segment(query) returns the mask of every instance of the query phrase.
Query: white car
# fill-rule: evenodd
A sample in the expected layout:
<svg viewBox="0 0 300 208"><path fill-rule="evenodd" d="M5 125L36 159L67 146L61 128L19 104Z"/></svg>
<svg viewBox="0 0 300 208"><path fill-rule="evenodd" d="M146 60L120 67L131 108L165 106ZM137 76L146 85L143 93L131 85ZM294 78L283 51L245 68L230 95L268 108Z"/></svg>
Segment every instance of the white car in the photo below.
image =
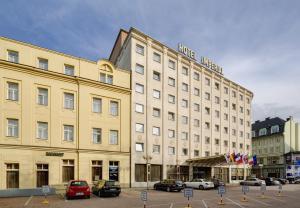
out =
<svg viewBox="0 0 300 208"><path fill-rule="evenodd" d="M202 190L206 189L210 189L214 188L214 183L205 179L194 179L188 182L184 182L184 187L193 188L199 189Z"/></svg>

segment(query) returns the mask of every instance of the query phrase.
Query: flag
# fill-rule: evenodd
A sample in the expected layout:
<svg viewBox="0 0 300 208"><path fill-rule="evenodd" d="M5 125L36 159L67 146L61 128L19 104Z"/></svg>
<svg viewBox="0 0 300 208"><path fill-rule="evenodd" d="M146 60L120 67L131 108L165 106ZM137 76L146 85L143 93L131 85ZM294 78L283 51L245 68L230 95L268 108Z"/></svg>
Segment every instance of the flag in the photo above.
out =
<svg viewBox="0 0 300 208"><path fill-rule="evenodd" d="M245 153L242 158L244 164L248 164L248 154Z"/></svg>
<svg viewBox="0 0 300 208"><path fill-rule="evenodd" d="M230 161L230 153L229 152L223 156L225 157L227 163L231 162Z"/></svg>
<svg viewBox="0 0 300 208"><path fill-rule="evenodd" d="M236 162L238 163L236 164L240 164L243 163L243 159L244 155L243 153L240 153L239 158L237 158Z"/></svg>
<svg viewBox="0 0 300 208"><path fill-rule="evenodd" d="M249 165L253 165L253 157L251 156L249 156L248 163Z"/></svg>
<svg viewBox="0 0 300 208"><path fill-rule="evenodd" d="M255 154L253 157L253 164L254 166L257 165L257 158Z"/></svg>
<svg viewBox="0 0 300 208"><path fill-rule="evenodd" d="M235 153L234 152L230 154L230 162L235 162L235 158L234 160L235 156Z"/></svg>
<svg viewBox="0 0 300 208"><path fill-rule="evenodd" d="M240 153L237 153L235 156L235 162L237 163L240 159Z"/></svg>

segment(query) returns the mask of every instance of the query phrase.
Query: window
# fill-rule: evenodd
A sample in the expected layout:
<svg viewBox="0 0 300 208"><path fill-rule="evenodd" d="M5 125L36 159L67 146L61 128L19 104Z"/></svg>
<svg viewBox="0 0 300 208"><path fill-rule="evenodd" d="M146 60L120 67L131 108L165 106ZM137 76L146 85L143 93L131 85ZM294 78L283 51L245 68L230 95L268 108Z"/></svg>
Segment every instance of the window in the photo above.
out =
<svg viewBox="0 0 300 208"><path fill-rule="evenodd" d="M206 100L210 100L210 93L206 92L205 93L205 98Z"/></svg>
<svg viewBox="0 0 300 208"><path fill-rule="evenodd" d="M188 90L188 84L184 83L182 83L182 90L187 92Z"/></svg>
<svg viewBox="0 0 300 208"><path fill-rule="evenodd" d="M18 119L7 119L7 136L10 137L18 137L19 135L19 123Z"/></svg>
<svg viewBox="0 0 300 208"><path fill-rule="evenodd" d="M215 117L218 118L220 117L220 111L216 110L215 111Z"/></svg>
<svg viewBox="0 0 300 208"><path fill-rule="evenodd" d="M40 106L41 105L47 106L48 104L48 89L44 88L38 88L38 93L37 102Z"/></svg>
<svg viewBox="0 0 300 208"><path fill-rule="evenodd" d="M118 116L118 108L119 110L118 106L118 102L114 101L110 101L110 114L113 116Z"/></svg>
<svg viewBox="0 0 300 208"><path fill-rule="evenodd" d="M48 70L48 60L47 59L39 58L38 59L39 68L44 70Z"/></svg>
<svg viewBox="0 0 300 208"><path fill-rule="evenodd" d="M40 139L46 139L44 140L48 139L48 123L46 122L37 122L37 138Z"/></svg>
<svg viewBox="0 0 300 208"><path fill-rule="evenodd" d="M182 99L182 107L187 108L188 108L188 101L184 99Z"/></svg>
<svg viewBox="0 0 300 208"><path fill-rule="evenodd" d="M175 147L168 147L168 154L171 155L175 155Z"/></svg>
<svg viewBox="0 0 300 208"><path fill-rule="evenodd" d="M113 145L117 145L118 143L118 131L116 130L110 130L110 137L109 144Z"/></svg>
<svg viewBox="0 0 300 208"><path fill-rule="evenodd" d="M259 136L263 136L267 134L267 129L265 128L263 128L259 130Z"/></svg>
<svg viewBox="0 0 300 208"><path fill-rule="evenodd" d="M138 123L136 123L135 128L136 132L140 132L143 133L144 131L144 124Z"/></svg>
<svg viewBox="0 0 300 208"><path fill-rule="evenodd" d="M195 72L194 73L193 77L195 81L196 79L198 82L200 78L199 73Z"/></svg>
<svg viewBox="0 0 300 208"><path fill-rule="evenodd" d="M228 101L226 100L224 100L224 107L228 107Z"/></svg>
<svg viewBox="0 0 300 208"><path fill-rule="evenodd" d="M224 113L224 120L228 120L228 114L226 113Z"/></svg>
<svg viewBox="0 0 300 208"><path fill-rule="evenodd" d="M224 133L227 134L228 134L228 127L224 127Z"/></svg>
<svg viewBox="0 0 300 208"><path fill-rule="evenodd" d="M159 90L155 90L154 88L153 93L153 97L157 99L160 99L160 91Z"/></svg>
<svg viewBox="0 0 300 208"><path fill-rule="evenodd" d="M19 163L7 163L6 166L6 187L7 189L12 188L19 188Z"/></svg>
<svg viewBox="0 0 300 208"><path fill-rule="evenodd" d="M183 148L182 150L182 154L183 156L187 156L188 154L188 149L187 148Z"/></svg>
<svg viewBox="0 0 300 208"><path fill-rule="evenodd" d="M219 90L220 86L220 84L216 82L215 83L215 89L218 90Z"/></svg>
<svg viewBox="0 0 300 208"><path fill-rule="evenodd" d="M160 135L160 127L153 127L152 130L152 134L158 136Z"/></svg>
<svg viewBox="0 0 300 208"><path fill-rule="evenodd" d="M250 133L247 133L247 139L250 139Z"/></svg>
<svg viewBox="0 0 300 208"><path fill-rule="evenodd" d="M255 131L252 131L252 137L255 137L256 136Z"/></svg>
<svg viewBox="0 0 300 208"><path fill-rule="evenodd" d="M249 98L245 99L247 100L247 104L250 104L250 99Z"/></svg>
<svg viewBox="0 0 300 208"><path fill-rule="evenodd" d="M236 142L232 142L232 148L236 148Z"/></svg>
<svg viewBox="0 0 300 208"><path fill-rule="evenodd" d="M135 148L136 148L136 152L143 152L144 150L144 143L136 143Z"/></svg>
<svg viewBox="0 0 300 208"><path fill-rule="evenodd" d="M98 98L93 98L93 104L92 109L94 110L91 110L95 113L101 113L102 111L102 99Z"/></svg>
<svg viewBox="0 0 300 208"><path fill-rule="evenodd" d="M64 108L67 109L72 109L73 111L74 107L74 94L70 93L64 93Z"/></svg>
<svg viewBox="0 0 300 208"><path fill-rule="evenodd" d="M100 82L106 83L106 74L104 73L100 73Z"/></svg>
<svg viewBox="0 0 300 208"><path fill-rule="evenodd" d="M63 125L64 129L64 141L70 141L70 142L74 141L74 126L72 125Z"/></svg>
<svg viewBox="0 0 300 208"><path fill-rule="evenodd" d="M8 50L8 61L16 63L19 63L19 53L16 51L14 51Z"/></svg>
<svg viewBox="0 0 300 208"><path fill-rule="evenodd" d="M136 83L135 86L135 91L139 93L144 94L144 85Z"/></svg>
<svg viewBox="0 0 300 208"><path fill-rule="evenodd" d="M135 71L140 74L144 74L144 66L139 64L136 64Z"/></svg>
<svg viewBox="0 0 300 208"><path fill-rule="evenodd" d="M160 81L160 73L156 71L153 71L153 79L159 81Z"/></svg>
<svg viewBox="0 0 300 208"><path fill-rule="evenodd" d="M103 170L102 168L103 163L102 161L94 160L92 162L92 181L95 181L102 180L103 174L102 175Z"/></svg>
<svg viewBox="0 0 300 208"><path fill-rule="evenodd" d="M243 143L240 143L240 149L244 148L243 147Z"/></svg>
<svg viewBox="0 0 300 208"><path fill-rule="evenodd" d="M186 116L182 116L182 124L188 124L188 117Z"/></svg>
<svg viewBox="0 0 300 208"><path fill-rule="evenodd" d="M194 119L194 125L195 127L199 127L200 125L200 121L198 119Z"/></svg>
<svg viewBox="0 0 300 208"><path fill-rule="evenodd" d="M228 147L228 141L226 140L224 140L224 146L227 147Z"/></svg>
<svg viewBox="0 0 300 208"><path fill-rule="evenodd" d="M155 52L153 54L153 60L159 63L161 63L161 55Z"/></svg>
<svg viewBox="0 0 300 208"><path fill-rule="evenodd" d="M220 128L220 126L216 124L215 127L215 131L218 132L219 132Z"/></svg>
<svg viewBox="0 0 300 208"><path fill-rule="evenodd" d="M144 47L138 44L136 44L136 53L141 54L139 55L144 55Z"/></svg>
<svg viewBox="0 0 300 208"><path fill-rule="evenodd" d="M102 129L100 128L94 128L92 129L93 133L92 137L94 145L95 144L100 144L102 141Z"/></svg>
<svg viewBox="0 0 300 208"><path fill-rule="evenodd" d="M174 121L175 119L175 113L171 112L168 112L168 120Z"/></svg>
<svg viewBox="0 0 300 208"><path fill-rule="evenodd" d="M220 104L220 98L217 96L215 96L215 102L216 104Z"/></svg>
<svg viewBox="0 0 300 208"><path fill-rule="evenodd" d="M119 162L117 161L109 161L109 180L118 181L119 181Z"/></svg>
<svg viewBox="0 0 300 208"><path fill-rule="evenodd" d="M236 134L236 130L234 129L232 129L232 135L235 136Z"/></svg>
<svg viewBox="0 0 300 208"><path fill-rule="evenodd" d="M168 67L174 70L175 70L175 62L171 60L169 60Z"/></svg>
<svg viewBox="0 0 300 208"><path fill-rule="evenodd" d="M63 160L62 175L62 181L65 182L69 182L70 180L74 180L74 160Z"/></svg>
<svg viewBox="0 0 300 208"><path fill-rule="evenodd" d="M215 145L217 145L218 147L219 143L219 139L215 139Z"/></svg>
<svg viewBox="0 0 300 208"><path fill-rule="evenodd" d="M280 132L279 131L279 125L275 125L271 127L271 134L276 133Z"/></svg>
<svg viewBox="0 0 300 208"><path fill-rule="evenodd" d="M236 92L234 91L232 91L232 97L236 98L234 97L236 97Z"/></svg>
<svg viewBox="0 0 300 208"><path fill-rule="evenodd" d="M198 88L194 88L194 95L199 96L200 96L200 90Z"/></svg>
<svg viewBox="0 0 300 208"><path fill-rule="evenodd" d="M194 157L198 157L199 155L199 150L194 150Z"/></svg>
<svg viewBox="0 0 300 208"><path fill-rule="evenodd" d="M236 110L236 104L233 103L232 106L232 110Z"/></svg>
<svg viewBox="0 0 300 208"><path fill-rule="evenodd" d="M160 117L160 109L158 108L153 108L153 116L156 117Z"/></svg>
<svg viewBox="0 0 300 208"><path fill-rule="evenodd" d="M8 85L8 89L7 98L8 100L17 101L19 100L19 84L17 83L9 82L7 83Z"/></svg>
<svg viewBox="0 0 300 208"><path fill-rule="evenodd" d="M224 87L224 94L228 94L228 88L226 87Z"/></svg>
<svg viewBox="0 0 300 208"><path fill-rule="evenodd" d="M37 187L47 186L49 183L49 174L48 169L49 171L48 166L49 168L48 164L36 164L36 168L37 172L36 171L37 176L36 178L37 183Z"/></svg>
<svg viewBox="0 0 300 208"><path fill-rule="evenodd" d="M113 84L113 76L111 75L107 75L107 78L106 83L109 84Z"/></svg>
<svg viewBox="0 0 300 208"><path fill-rule="evenodd" d="M246 145L246 149L249 150L250 149L250 145Z"/></svg>
<svg viewBox="0 0 300 208"><path fill-rule="evenodd" d="M246 111L248 116L249 114L250 116L250 110L248 109Z"/></svg>
<svg viewBox="0 0 300 208"><path fill-rule="evenodd" d="M159 154L160 152L160 145L153 145L153 153Z"/></svg>
<svg viewBox="0 0 300 208"><path fill-rule="evenodd" d="M200 112L198 111L200 111L200 105L198 103L194 103L194 111Z"/></svg>
<svg viewBox="0 0 300 208"><path fill-rule="evenodd" d="M175 136L175 130L169 129L168 132L168 137L170 138L174 138Z"/></svg>
<svg viewBox="0 0 300 208"><path fill-rule="evenodd" d="M182 67L182 74L184 75L188 75L188 68L184 67Z"/></svg>
<svg viewBox="0 0 300 208"><path fill-rule="evenodd" d="M169 93L168 98L168 102L174 104L175 102L175 96L174 95L170 95Z"/></svg>
<svg viewBox="0 0 300 208"><path fill-rule="evenodd" d="M70 65L65 65L65 68L64 73L67 75L74 76L74 66Z"/></svg>
<svg viewBox="0 0 300 208"><path fill-rule="evenodd" d="M243 131L240 131L240 132L239 136L242 137L243 137Z"/></svg>
<svg viewBox="0 0 300 208"><path fill-rule="evenodd" d="M236 117L234 116L232 116L232 119L233 123L236 123Z"/></svg>
<svg viewBox="0 0 300 208"><path fill-rule="evenodd" d="M206 135L205 140L205 144L210 144L210 137L207 137Z"/></svg>
<svg viewBox="0 0 300 208"><path fill-rule="evenodd" d="M208 157L210 156L210 152L209 151L205 151L205 156Z"/></svg>
<svg viewBox="0 0 300 208"><path fill-rule="evenodd" d="M210 79L209 78L205 78L205 84L208 86L210 86Z"/></svg>
<svg viewBox="0 0 300 208"><path fill-rule="evenodd" d="M182 138L181 136L182 140L188 140L188 133L186 132L182 132Z"/></svg>
<svg viewBox="0 0 300 208"><path fill-rule="evenodd" d="M240 94L240 100L243 101L243 95Z"/></svg>
<svg viewBox="0 0 300 208"><path fill-rule="evenodd" d="M243 119L240 119L240 125L243 125L244 123Z"/></svg>
<svg viewBox="0 0 300 208"><path fill-rule="evenodd" d="M206 115L210 115L210 108L206 107L205 108L205 113Z"/></svg>
<svg viewBox="0 0 300 208"><path fill-rule="evenodd" d="M173 86L174 88L175 84L175 79L170 77L168 77L168 85Z"/></svg>
<svg viewBox="0 0 300 208"><path fill-rule="evenodd" d="M210 129L210 123L209 122L205 122L204 126L205 124L205 129Z"/></svg>
<svg viewBox="0 0 300 208"><path fill-rule="evenodd" d="M135 106L135 112L142 113L144 113L144 105L136 103Z"/></svg>
<svg viewBox="0 0 300 208"><path fill-rule="evenodd" d="M240 106L240 113L243 113L243 107Z"/></svg>
<svg viewBox="0 0 300 208"><path fill-rule="evenodd" d="M200 136L196 134L194 134L194 142L198 143L199 141L200 143Z"/></svg>
<svg viewBox="0 0 300 208"><path fill-rule="evenodd" d="M138 182L146 182L147 180L147 165L145 164L135 164L135 181Z"/></svg>

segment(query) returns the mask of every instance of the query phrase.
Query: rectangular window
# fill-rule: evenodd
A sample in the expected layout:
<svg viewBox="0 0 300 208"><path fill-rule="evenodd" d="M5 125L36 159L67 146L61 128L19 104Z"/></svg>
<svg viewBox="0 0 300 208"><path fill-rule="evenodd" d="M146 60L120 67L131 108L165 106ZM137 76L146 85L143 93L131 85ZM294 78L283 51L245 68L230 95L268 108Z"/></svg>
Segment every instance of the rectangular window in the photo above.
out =
<svg viewBox="0 0 300 208"><path fill-rule="evenodd" d="M110 114L113 116L118 116L118 112L119 108L118 102L114 101L110 101Z"/></svg>
<svg viewBox="0 0 300 208"><path fill-rule="evenodd" d="M160 81L160 73L156 71L153 71L153 79L159 81Z"/></svg>
<svg viewBox="0 0 300 208"><path fill-rule="evenodd" d="M175 113L171 112L168 112L168 120L174 121L175 119Z"/></svg>
<svg viewBox="0 0 300 208"><path fill-rule="evenodd" d="M139 93L144 94L144 85L136 83L135 86L135 91Z"/></svg>
<svg viewBox="0 0 300 208"><path fill-rule="evenodd" d="M182 137L181 135L182 140L188 140L188 132L182 132Z"/></svg>
<svg viewBox="0 0 300 208"><path fill-rule="evenodd" d="M175 96L174 95L170 95L169 93L168 98L168 102L174 104L175 102Z"/></svg>
<svg viewBox="0 0 300 208"><path fill-rule="evenodd" d="M200 121L198 119L194 119L194 125L195 127L199 127L200 125Z"/></svg>
<svg viewBox="0 0 300 208"><path fill-rule="evenodd" d="M153 127L152 130L152 134L158 136L160 135L160 127Z"/></svg>
<svg viewBox="0 0 300 208"><path fill-rule="evenodd" d="M188 75L188 68L184 67L182 69L182 74L184 75Z"/></svg>
<svg viewBox="0 0 300 208"><path fill-rule="evenodd" d="M6 187L7 189L14 188L19 188L19 164L17 163L7 163L6 166Z"/></svg>
<svg viewBox="0 0 300 208"><path fill-rule="evenodd" d="M143 133L144 131L144 124L138 123L136 123L135 126L135 131L138 132Z"/></svg>
<svg viewBox="0 0 300 208"><path fill-rule="evenodd" d="M173 86L174 88L175 84L175 79L170 77L168 77L168 85Z"/></svg>
<svg viewBox="0 0 300 208"><path fill-rule="evenodd" d="M73 110L74 108L74 94L70 93L64 93L64 107L65 109L69 109Z"/></svg>
<svg viewBox="0 0 300 208"><path fill-rule="evenodd" d="M240 106L240 113L243 113L243 107Z"/></svg>
<svg viewBox="0 0 300 208"><path fill-rule="evenodd" d="M106 83L109 84L113 84L113 75L107 75L107 78Z"/></svg>
<svg viewBox="0 0 300 208"><path fill-rule="evenodd" d="M37 182L37 187L48 186L49 184L49 171L48 164L36 164L36 168L37 172L36 171L37 176L36 174L37 178L36 176Z"/></svg>
<svg viewBox="0 0 300 208"><path fill-rule="evenodd" d="M195 111L199 112L200 110L200 105L196 103L194 103L194 111Z"/></svg>
<svg viewBox="0 0 300 208"><path fill-rule="evenodd" d="M243 143L240 143L240 149L244 148L243 147Z"/></svg>
<svg viewBox="0 0 300 208"><path fill-rule="evenodd" d="M174 138L175 136L175 130L169 129L168 132L168 137L170 138Z"/></svg>
<svg viewBox="0 0 300 208"><path fill-rule="evenodd" d="M102 180L103 176L102 171L103 173L103 163L102 161L94 160L92 162L92 181L97 181Z"/></svg>
<svg viewBox="0 0 300 208"><path fill-rule="evenodd" d="M232 129L232 135L235 136L236 134L236 130L234 129Z"/></svg>
<svg viewBox="0 0 300 208"><path fill-rule="evenodd" d="M182 124L188 124L188 117L186 116L182 116Z"/></svg>
<svg viewBox="0 0 300 208"><path fill-rule="evenodd" d="M135 112L142 113L144 113L144 105L136 103L135 106Z"/></svg>
<svg viewBox="0 0 300 208"><path fill-rule="evenodd" d="M153 153L159 154L160 152L160 145L153 145Z"/></svg>
<svg viewBox="0 0 300 208"><path fill-rule="evenodd" d="M136 44L136 53L141 54L139 55L144 55L144 47L138 44Z"/></svg>
<svg viewBox="0 0 300 208"><path fill-rule="evenodd" d="M110 137L109 144L113 145L117 145L118 143L118 131L116 130L110 130Z"/></svg>
<svg viewBox="0 0 300 208"><path fill-rule="evenodd" d="M210 79L209 78L205 78L205 84L208 86L210 86Z"/></svg>
<svg viewBox="0 0 300 208"><path fill-rule="evenodd" d="M147 165L145 164L135 164L135 181L138 182L146 182L147 180Z"/></svg>
<svg viewBox="0 0 300 208"><path fill-rule="evenodd" d="M243 131L240 131L240 135L239 133L240 137L243 137Z"/></svg>
<svg viewBox="0 0 300 208"><path fill-rule="evenodd" d="M220 126L216 124L215 127L215 131L218 132L219 132L220 128Z"/></svg>
<svg viewBox="0 0 300 208"><path fill-rule="evenodd" d="M208 157L210 156L210 152L209 151L205 151L205 156Z"/></svg>
<svg viewBox="0 0 300 208"><path fill-rule="evenodd" d="M247 100L247 104L250 104L250 99L249 98L245 99Z"/></svg>
<svg viewBox="0 0 300 208"><path fill-rule="evenodd" d="M118 181L119 181L119 162L117 161L109 161L109 180Z"/></svg>
<svg viewBox="0 0 300 208"><path fill-rule="evenodd" d="M19 135L19 120L17 119L7 119L7 136L10 137L18 137Z"/></svg>
<svg viewBox="0 0 300 208"><path fill-rule="evenodd" d="M240 125L243 125L244 123L243 119L240 119Z"/></svg>
<svg viewBox="0 0 300 208"><path fill-rule="evenodd" d="M17 83L9 82L7 83L8 87L7 98L8 100L17 101L19 100L19 84Z"/></svg>
<svg viewBox="0 0 300 208"><path fill-rule="evenodd" d="M194 150L194 157L198 157L199 155L199 150Z"/></svg>
<svg viewBox="0 0 300 208"><path fill-rule="evenodd" d="M16 51L14 51L8 50L8 61L16 63L19 63L19 53Z"/></svg>
<svg viewBox="0 0 300 208"><path fill-rule="evenodd" d="M67 141L74 141L74 126L72 125L64 125L64 140Z"/></svg>
<svg viewBox="0 0 300 208"><path fill-rule="evenodd" d="M161 55L155 52L153 54L153 60L159 63L161 63Z"/></svg>
<svg viewBox="0 0 300 208"><path fill-rule="evenodd" d="M232 119L233 123L236 123L236 117L234 116L232 116Z"/></svg>
<svg viewBox="0 0 300 208"><path fill-rule="evenodd" d="M102 111L102 99L98 98L93 98L93 112L96 113L101 113Z"/></svg>
<svg viewBox="0 0 300 208"><path fill-rule="evenodd" d="M194 134L194 142L198 143L199 141L200 143L200 136L196 134Z"/></svg>
<svg viewBox="0 0 300 208"><path fill-rule="evenodd" d="M171 60L169 60L168 67L174 70L175 70L175 62Z"/></svg>
<svg viewBox="0 0 300 208"><path fill-rule="evenodd" d="M226 113L224 113L224 120L228 120L228 114Z"/></svg>
<svg viewBox="0 0 300 208"><path fill-rule="evenodd" d="M153 108L153 116L156 117L160 117L160 109L156 108Z"/></svg>
<svg viewBox="0 0 300 208"><path fill-rule="evenodd" d="M210 144L210 137L207 137L206 135L205 140L205 144Z"/></svg>
<svg viewBox="0 0 300 208"><path fill-rule="evenodd" d="M234 91L232 91L232 97L236 98L234 97L236 97L236 92Z"/></svg>
<svg viewBox="0 0 300 208"><path fill-rule="evenodd" d="M65 182L69 182L70 180L74 180L74 160L63 160L62 175L62 181Z"/></svg>
<svg viewBox="0 0 300 208"><path fill-rule="evenodd" d="M228 94L228 88L226 87L224 87L224 94Z"/></svg>
<svg viewBox="0 0 300 208"><path fill-rule="evenodd" d="M215 102L216 104L220 104L220 98L217 96L215 96Z"/></svg>
<svg viewBox="0 0 300 208"><path fill-rule="evenodd" d="M236 110L236 104L233 103L232 106L232 110Z"/></svg>
<svg viewBox="0 0 300 208"><path fill-rule="evenodd" d="M194 95L199 96L200 96L200 90L198 88L194 88Z"/></svg>
<svg viewBox="0 0 300 208"><path fill-rule="evenodd" d="M153 98L160 99L160 91L159 90L155 90L154 88L153 93Z"/></svg>
<svg viewBox="0 0 300 208"><path fill-rule="evenodd" d="M47 106L48 104L48 89L44 88L38 88L38 95L37 102L40 106L41 105Z"/></svg>
<svg viewBox="0 0 300 208"><path fill-rule="evenodd" d="M93 143L96 144L100 144L102 141L102 129L100 128L94 128L92 129L93 133L93 137L92 135L93 139Z"/></svg>
<svg viewBox="0 0 300 208"><path fill-rule="evenodd" d="M240 94L240 100L243 101L243 95Z"/></svg>
<svg viewBox="0 0 300 208"><path fill-rule="evenodd" d="M184 99L182 99L182 107L187 108L188 108L188 101Z"/></svg>
<svg viewBox="0 0 300 208"><path fill-rule="evenodd" d="M43 139L47 140L48 138L48 123L46 122L37 122L37 138L39 139Z"/></svg>
<svg viewBox="0 0 300 208"><path fill-rule="evenodd" d="M200 77L199 73L198 72L194 72L193 78L195 78L193 79L199 81Z"/></svg>
<svg viewBox="0 0 300 208"><path fill-rule="evenodd" d="M226 100L224 100L224 107L228 107L228 101Z"/></svg>
<svg viewBox="0 0 300 208"><path fill-rule="evenodd" d="M205 108L205 113L206 115L210 115L210 108L206 107Z"/></svg>
<svg viewBox="0 0 300 208"><path fill-rule="evenodd" d="M183 156L187 156L188 154L188 149L187 148L183 148L182 150L182 154Z"/></svg>
<svg viewBox="0 0 300 208"><path fill-rule="evenodd" d="M143 152L144 150L144 143L136 143L135 148L137 153L138 152Z"/></svg>
<svg viewBox="0 0 300 208"><path fill-rule="evenodd" d="M218 90L219 90L220 86L220 84L216 82L215 83L215 89Z"/></svg>
<svg viewBox="0 0 300 208"><path fill-rule="evenodd" d="M48 70L48 60L47 59L39 58L38 59L39 68L44 70Z"/></svg>
<svg viewBox="0 0 300 208"><path fill-rule="evenodd" d="M224 127L224 133L227 134L228 134L228 127Z"/></svg>
<svg viewBox="0 0 300 208"><path fill-rule="evenodd" d="M206 92L205 93L205 98L206 100L210 100L210 93Z"/></svg>
<svg viewBox="0 0 300 208"><path fill-rule="evenodd" d="M106 74L104 73L100 73L100 82L106 83Z"/></svg>
<svg viewBox="0 0 300 208"><path fill-rule="evenodd" d="M205 129L210 129L210 123L209 122L205 122Z"/></svg>
<svg viewBox="0 0 300 208"><path fill-rule="evenodd" d="M170 147L169 145L168 150L168 154L171 155L175 155L175 147Z"/></svg>
<svg viewBox="0 0 300 208"><path fill-rule="evenodd" d="M74 76L75 72L74 74L74 66L70 65L65 65L65 68L64 73L67 75Z"/></svg>
<svg viewBox="0 0 300 208"><path fill-rule="evenodd" d="M226 140L224 140L224 146L227 147L228 147L228 141Z"/></svg>
<svg viewBox="0 0 300 208"><path fill-rule="evenodd" d="M215 139L215 145L217 145L218 147L219 143L219 139Z"/></svg>
<svg viewBox="0 0 300 208"><path fill-rule="evenodd" d="M143 75L144 73L144 66L139 64L136 64L135 71L138 73Z"/></svg>
<svg viewBox="0 0 300 208"><path fill-rule="evenodd" d="M215 117L218 118L220 117L220 111L216 110L215 111Z"/></svg>
<svg viewBox="0 0 300 208"><path fill-rule="evenodd" d="M188 84L184 83L182 83L182 90L187 92L188 90Z"/></svg>

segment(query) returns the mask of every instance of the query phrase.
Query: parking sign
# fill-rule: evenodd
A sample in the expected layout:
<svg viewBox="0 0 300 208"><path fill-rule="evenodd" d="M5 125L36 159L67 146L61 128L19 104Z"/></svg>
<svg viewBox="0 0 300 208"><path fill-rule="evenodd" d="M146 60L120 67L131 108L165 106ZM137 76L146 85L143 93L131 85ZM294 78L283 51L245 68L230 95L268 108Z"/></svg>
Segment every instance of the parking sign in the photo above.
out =
<svg viewBox="0 0 300 208"><path fill-rule="evenodd" d="M141 194L141 200L145 202L146 200L147 202L147 192L146 191L142 191Z"/></svg>
<svg viewBox="0 0 300 208"><path fill-rule="evenodd" d="M226 192L226 190L224 186L219 186L218 189L218 194L220 195L224 195Z"/></svg>
<svg viewBox="0 0 300 208"><path fill-rule="evenodd" d="M50 187L48 186L42 186L42 191L44 195L46 195L50 193Z"/></svg>
<svg viewBox="0 0 300 208"><path fill-rule="evenodd" d="M261 186L261 192L267 191L266 190L266 186L267 185L263 184Z"/></svg>
<svg viewBox="0 0 300 208"><path fill-rule="evenodd" d="M184 197L188 198L193 197L193 189L191 188L185 188L184 191Z"/></svg>
<svg viewBox="0 0 300 208"><path fill-rule="evenodd" d="M282 184L279 184L279 190L282 190Z"/></svg>
<svg viewBox="0 0 300 208"><path fill-rule="evenodd" d="M242 192L246 193L249 192L249 186L243 185L242 188Z"/></svg>

